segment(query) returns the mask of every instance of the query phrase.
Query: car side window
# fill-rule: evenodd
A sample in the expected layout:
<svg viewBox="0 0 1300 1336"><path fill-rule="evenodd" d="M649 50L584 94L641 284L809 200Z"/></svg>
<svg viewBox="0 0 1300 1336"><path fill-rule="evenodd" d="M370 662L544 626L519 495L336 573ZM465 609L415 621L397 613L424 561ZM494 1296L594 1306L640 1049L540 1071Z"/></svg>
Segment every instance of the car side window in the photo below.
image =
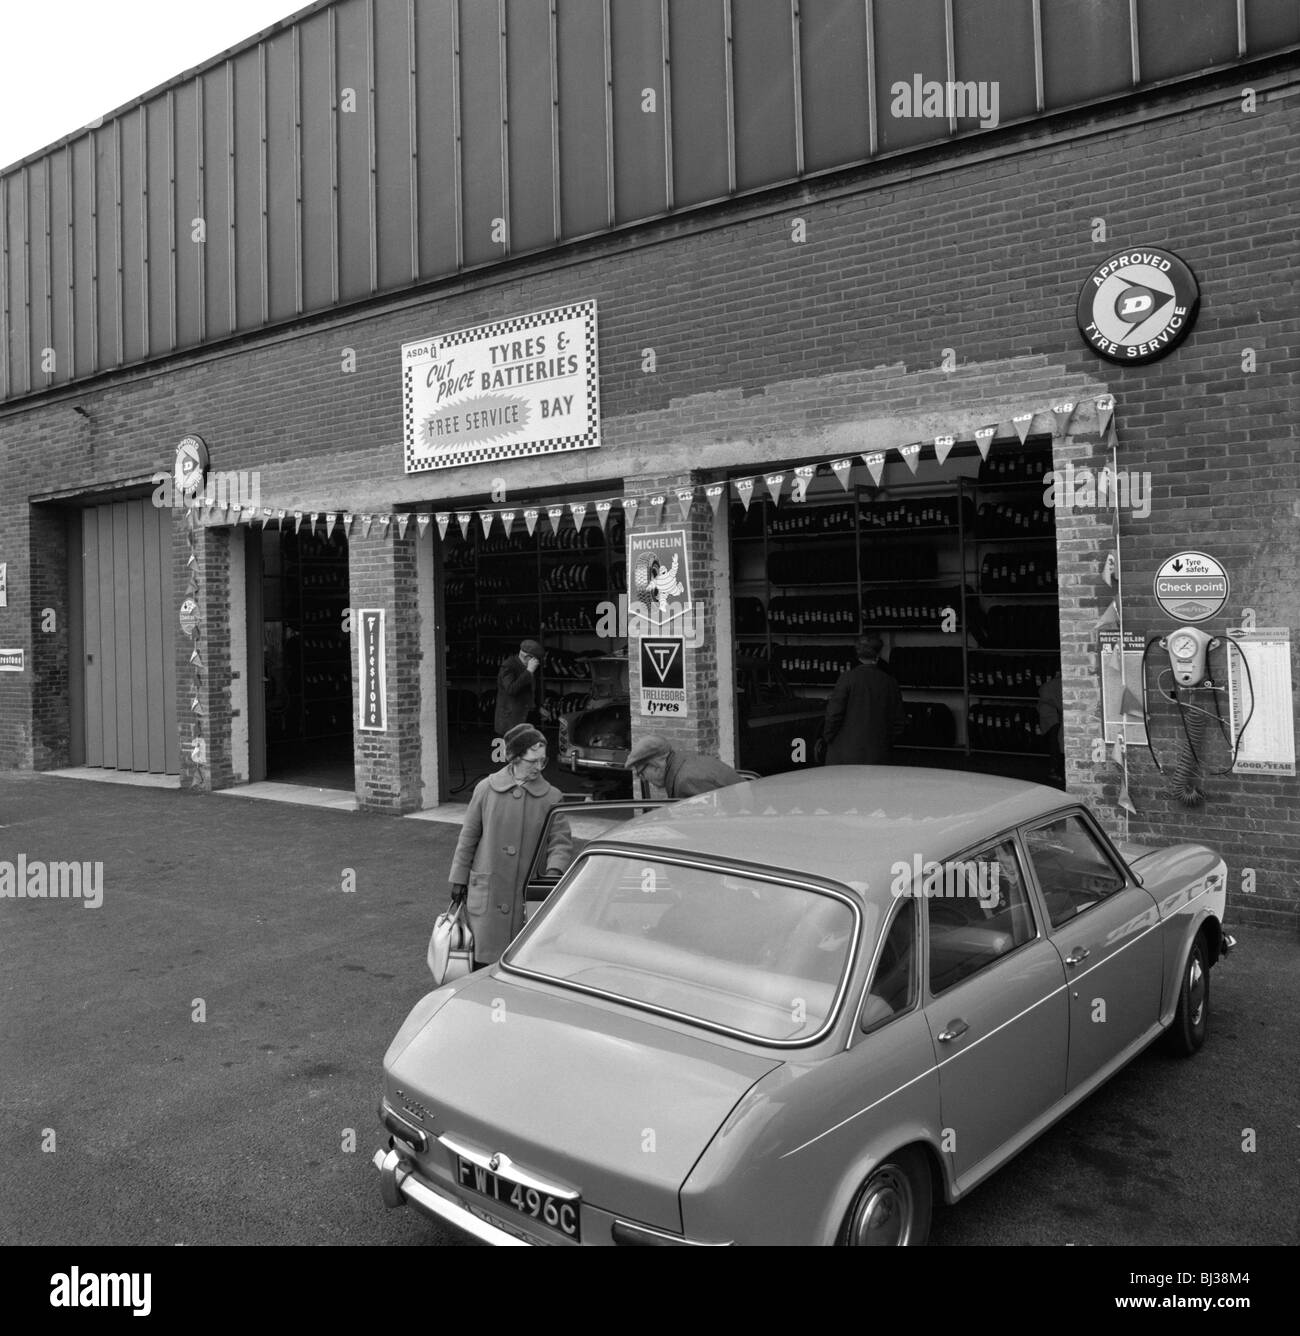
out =
<svg viewBox="0 0 1300 1336"><path fill-rule="evenodd" d="M1052 926L1058 927L1123 888L1125 882L1080 816L1072 815L1026 831L1024 836L1027 853L1041 887Z"/></svg>
<svg viewBox="0 0 1300 1336"><path fill-rule="evenodd" d="M860 1027L864 1033L874 1030L914 1006L918 989L918 970L916 956L917 917L915 901L909 898L902 903L889 930L862 1007Z"/></svg>
<svg viewBox="0 0 1300 1336"><path fill-rule="evenodd" d="M1035 936L1035 924L1013 842L1006 840L963 859L932 865L921 888L913 890L926 901L929 932L928 962L931 993L938 994L1000 959Z"/></svg>

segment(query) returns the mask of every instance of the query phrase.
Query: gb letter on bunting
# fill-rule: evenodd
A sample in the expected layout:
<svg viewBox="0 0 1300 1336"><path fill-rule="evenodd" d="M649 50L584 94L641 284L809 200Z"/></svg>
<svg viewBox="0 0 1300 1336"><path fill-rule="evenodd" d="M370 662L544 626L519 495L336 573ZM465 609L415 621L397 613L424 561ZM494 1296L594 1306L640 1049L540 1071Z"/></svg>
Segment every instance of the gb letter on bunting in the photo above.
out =
<svg viewBox="0 0 1300 1336"><path fill-rule="evenodd" d="M495 512L484 510L479 515L482 527L484 539L488 538L492 525Z"/></svg>
<svg viewBox="0 0 1300 1336"><path fill-rule="evenodd" d="M694 488L682 488L675 491L679 507L680 518L684 522L688 519L693 502Z"/></svg>
<svg viewBox="0 0 1300 1336"><path fill-rule="evenodd" d="M807 489L816 471L816 465L807 465L796 468L793 475L791 500L797 503L803 502L806 498Z"/></svg>
<svg viewBox="0 0 1300 1336"><path fill-rule="evenodd" d="M1109 394L1095 400L1095 405L1098 417L1097 426L1097 433L1099 437L1104 436L1115 407L1115 398Z"/></svg>
<svg viewBox="0 0 1300 1336"><path fill-rule="evenodd" d="M602 533L606 531L607 522L613 504L611 500L600 500L595 503L597 517Z"/></svg>
<svg viewBox="0 0 1300 1336"><path fill-rule="evenodd" d="M557 506L547 507L547 515L553 532L558 534L564 513L563 507Z"/></svg>
<svg viewBox="0 0 1300 1336"><path fill-rule="evenodd" d="M1052 410L1056 423L1056 435L1065 436L1070 421L1077 405L1074 401L1063 401L1052 404Z"/></svg>
<svg viewBox="0 0 1300 1336"><path fill-rule="evenodd" d="M530 538L533 536L539 517L540 513L537 508L528 508L523 511L527 534Z"/></svg>
<svg viewBox="0 0 1300 1336"><path fill-rule="evenodd" d="M997 431L997 424L976 429L973 434L981 455L984 460L988 459L991 446Z"/></svg>
<svg viewBox="0 0 1300 1336"><path fill-rule="evenodd" d="M651 507L651 524L659 524L662 520L664 507L666 499L665 494L656 494L649 499L649 503Z"/></svg>
<svg viewBox="0 0 1300 1336"><path fill-rule="evenodd" d="M784 472L765 476L765 484L775 506L780 505L785 476Z"/></svg>
<svg viewBox="0 0 1300 1336"><path fill-rule="evenodd" d="M885 452L873 452L862 457L872 476L875 485L879 486L886 462Z"/></svg>
<svg viewBox="0 0 1300 1336"><path fill-rule="evenodd" d="M447 531L451 516L449 512L437 512L434 517L436 522L440 538L445 541Z"/></svg>
<svg viewBox="0 0 1300 1336"><path fill-rule="evenodd" d="M849 477L852 467L852 459L840 459L832 462L831 467L833 472L846 492L849 488Z"/></svg>
<svg viewBox="0 0 1300 1336"><path fill-rule="evenodd" d="M725 490L725 484L714 483L706 486L705 490L705 494L714 515L717 515L720 502Z"/></svg>
<svg viewBox="0 0 1300 1336"><path fill-rule="evenodd" d="M584 524L587 505L585 502L576 502L570 504L570 510L576 530L581 530Z"/></svg>
<svg viewBox="0 0 1300 1336"><path fill-rule="evenodd" d="M744 478L736 480L735 487L747 514L754 489L754 478Z"/></svg>
<svg viewBox="0 0 1300 1336"><path fill-rule="evenodd" d="M404 539L409 525L410 517L409 513L402 512L397 515L396 521L398 534L399 538Z"/></svg>
<svg viewBox="0 0 1300 1336"><path fill-rule="evenodd" d="M921 443L915 443L897 447L899 453L907 464L914 476L917 472L920 452L922 447Z"/></svg>
<svg viewBox="0 0 1300 1336"><path fill-rule="evenodd" d="M630 530L634 525L639 503L635 497L624 497L622 504L624 513L626 528Z"/></svg>
<svg viewBox="0 0 1300 1336"><path fill-rule="evenodd" d="M1023 445L1036 415L1031 412L1014 415L1012 421L1019 439Z"/></svg>
<svg viewBox="0 0 1300 1336"><path fill-rule="evenodd" d="M938 462L941 466L946 460L955 443L955 437L951 435L945 435L934 438L934 446Z"/></svg>

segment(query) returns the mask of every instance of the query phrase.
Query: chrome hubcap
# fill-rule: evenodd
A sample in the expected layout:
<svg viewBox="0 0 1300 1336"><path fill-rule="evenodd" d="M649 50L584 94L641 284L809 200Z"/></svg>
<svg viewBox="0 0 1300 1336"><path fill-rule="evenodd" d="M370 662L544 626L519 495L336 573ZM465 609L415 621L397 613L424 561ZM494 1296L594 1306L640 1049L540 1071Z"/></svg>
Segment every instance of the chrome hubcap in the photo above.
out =
<svg viewBox="0 0 1300 1336"><path fill-rule="evenodd" d="M857 1211L851 1240L855 1246L898 1246L908 1244L911 1235L914 1215L911 1186L906 1176L891 1166L874 1176L865 1189Z"/></svg>
<svg viewBox="0 0 1300 1336"><path fill-rule="evenodd" d="M1204 972L1199 955L1194 955L1190 963L1188 974L1189 1011L1191 1022L1194 1027L1199 1027L1203 1018L1205 1006Z"/></svg>

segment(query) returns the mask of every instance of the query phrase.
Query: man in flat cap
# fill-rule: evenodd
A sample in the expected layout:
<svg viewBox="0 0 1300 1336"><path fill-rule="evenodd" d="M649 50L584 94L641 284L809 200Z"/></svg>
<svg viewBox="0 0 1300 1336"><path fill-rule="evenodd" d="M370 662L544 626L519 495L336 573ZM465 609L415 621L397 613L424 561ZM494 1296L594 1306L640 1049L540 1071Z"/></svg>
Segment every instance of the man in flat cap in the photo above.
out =
<svg viewBox="0 0 1300 1336"><path fill-rule="evenodd" d="M744 777L718 759L676 751L662 735L646 734L638 738L629 752L627 765L642 781L664 789L670 799L684 798L742 782Z"/></svg>
<svg viewBox="0 0 1300 1336"><path fill-rule="evenodd" d="M494 726L497 737L502 737L518 724L539 722L540 718L540 705L542 700L541 667L545 652L543 646L536 640L526 639L521 642L518 652L508 657L502 664L498 673Z"/></svg>

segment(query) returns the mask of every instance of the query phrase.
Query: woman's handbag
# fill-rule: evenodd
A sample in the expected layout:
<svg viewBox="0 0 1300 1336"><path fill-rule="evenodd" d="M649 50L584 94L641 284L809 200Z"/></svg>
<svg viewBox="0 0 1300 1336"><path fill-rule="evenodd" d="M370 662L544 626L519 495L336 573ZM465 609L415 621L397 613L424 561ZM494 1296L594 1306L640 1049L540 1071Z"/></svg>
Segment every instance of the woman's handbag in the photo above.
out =
<svg viewBox="0 0 1300 1336"><path fill-rule="evenodd" d="M472 930L465 912L466 901L463 897L452 900L447 910L436 919L427 950L427 962L436 985L440 986L472 972L474 939Z"/></svg>

